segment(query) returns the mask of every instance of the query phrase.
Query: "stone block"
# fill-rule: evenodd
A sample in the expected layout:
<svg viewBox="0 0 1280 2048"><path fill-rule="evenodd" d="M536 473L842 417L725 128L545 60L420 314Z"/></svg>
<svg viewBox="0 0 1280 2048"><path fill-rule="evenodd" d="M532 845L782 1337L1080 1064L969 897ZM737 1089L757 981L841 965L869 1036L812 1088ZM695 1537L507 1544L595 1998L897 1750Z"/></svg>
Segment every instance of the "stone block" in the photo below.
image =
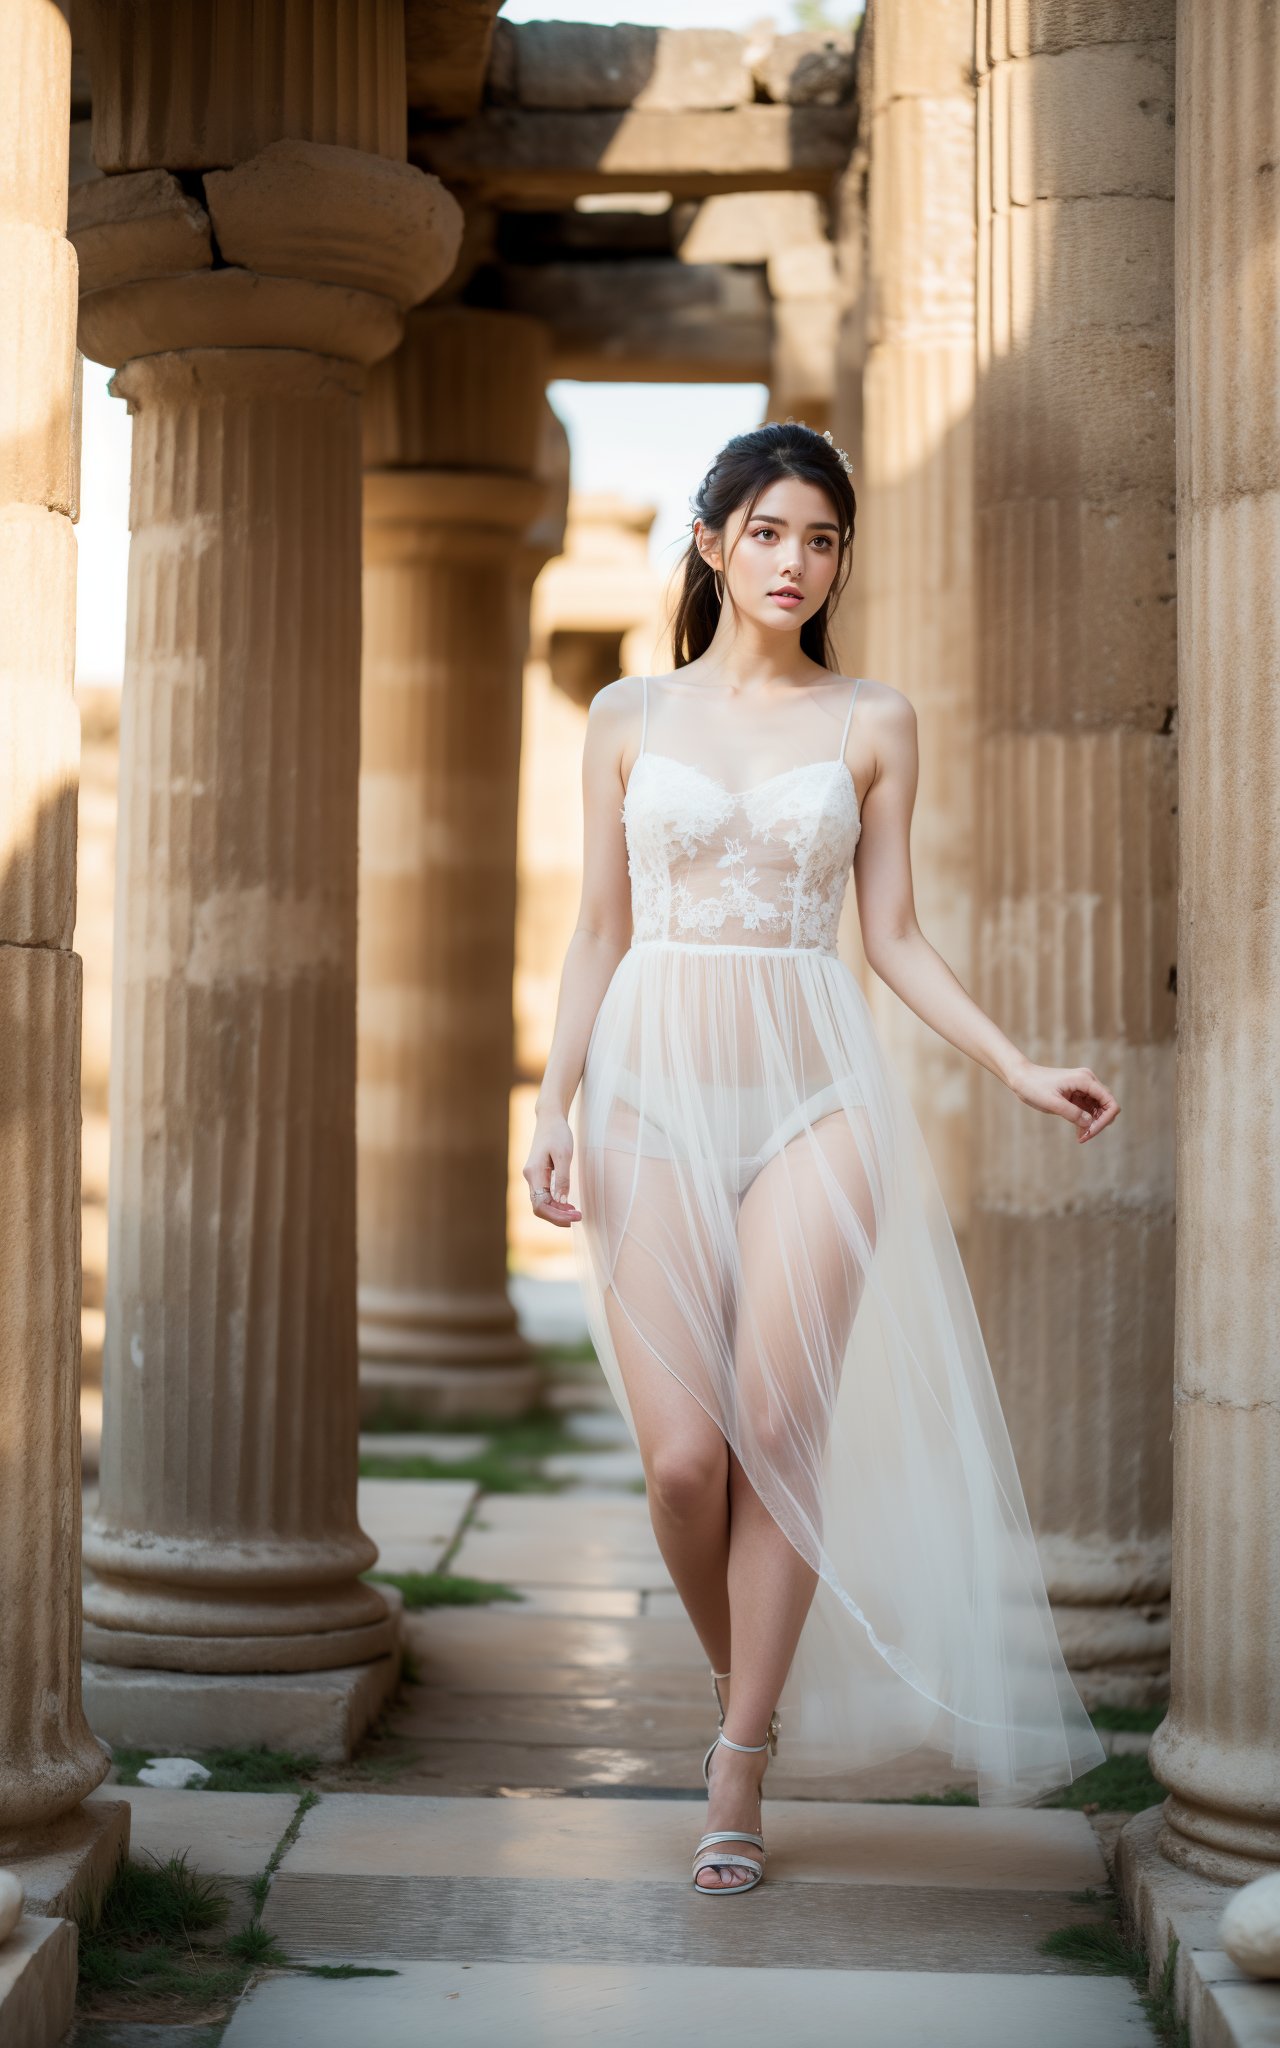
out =
<svg viewBox="0 0 1280 2048"><path fill-rule="evenodd" d="M378 1544L379 1556L373 1569L396 1572L433 1571L458 1531L479 1491L472 1481L361 1478L357 1490L357 1517L362 1528Z"/></svg>
<svg viewBox="0 0 1280 2048"><path fill-rule="evenodd" d="M462 242L463 209L439 181L412 166L359 151L297 140L280 140L230 171L211 171L204 179L205 196L223 260L265 274L303 278L380 294L403 308L428 298L452 271Z"/></svg>
<svg viewBox="0 0 1280 2048"><path fill-rule="evenodd" d="M691 264L762 264L791 245L805 245L826 240L826 218L822 201L816 193L793 191L715 193L698 204L676 246L680 262Z"/></svg>
<svg viewBox="0 0 1280 2048"><path fill-rule="evenodd" d="M852 97L854 82L854 39L852 31L818 30L772 36L750 52L751 75L764 96L771 101L793 105L836 105Z"/></svg>
<svg viewBox="0 0 1280 2048"><path fill-rule="evenodd" d="M81 294L138 278L171 275L212 266L212 241L208 214L169 171L159 168L109 177L101 176L71 188L68 213L68 234L79 258L79 281Z"/></svg>
<svg viewBox="0 0 1280 2048"><path fill-rule="evenodd" d="M253 1880L264 1868L297 1809L295 1793L235 1792L200 1793L196 1790L163 1790L144 1785L107 1785L86 1800L86 1809L113 1802L126 1804L129 1812L128 1854L137 1863L153 1857L163 1862L186 1851L189 1868L219 1879L230 1900L229 1914L222 1924L193 1939L220 1942L243 1926L256 1912L250 1889Z"/></svg>
<svg viewBox="0 0 1280 2048"><path fill-rule="evenodd" d="M1142 42L1173 35L1174 0L1110 0L1103 8L1094 0L996 0L987 10L998 55L1016 57L1073 50L1082 46Z"/></svg>
<svg viewBox="0 0 1280 2048"><path fill-rule="evenodd" d="M401 338L404 325L399 307L382 295L295 278L261 276L234 265L217 270L146 279L89 293L80 303L78 343L89 359L114 367L137 357L181 351L228 349L296 350L366 366L392 351Z"/></svg>
<svg viewBox="0 0 1280 2048"><path fill-rule="evenodd" d="M0 942L28 948L70 948L75 920L76 816L79 727L72 686L76 541L70 518L37 504L14 504L0 513L0 780ZM30 594L39 591L43 602L30 603Z"/></svg>
<svg viewBox="0 0 1280 2048"><path fill-rule="evenodd" d="M223 2037L225 2048L273 2048L290 2029L311 2048L340 2048L373 2032L381 2048L419 2048L424 2013L443 2012L454 2048L489 2048L496 2042L518 2039L525 2048L650 2048L654 2041L732 2039L743 2048L766 2048L780 2037L810 2043L837 2041L907 2044L945 2041L952 2048L1060 2048L1138 2048L1150 2036L1135 1996L1124 1981L1013 1975L989 1977L878 1969L717 1967L721 1936L736 1958L753 1966L758 1960L722 1921L696 1905L703 1953L688 1963L501 1961L408 1963L391 1979L338 1984L271 1975L246 1994Z"/></svg>
<svg viewBox="0 0 1280 2048"><path fill-rule="evenodd" d="M7 281L0 299L0 391L3 395L4 430L0 437L0 504L15 503L72 512L76 504L79 424L75 411L75 363L77 300L77 264L74 250L59 232L20 223L0 224L0 273Z"/></svg>
<svg viewBox="0 0 1280 2048"><path fill-rule="evenodd" d="M877 110L897 97L943 99L954 97L968 98L972 92L974 13L966 0L896 0L896 4L877 8L870 40L870 101Z"/></svg>
<svg viewBox="0 0 1280 2048"><path fill-rule="evenodd" d="M1193 2048L1261 2048L1280 2037L1280 1984L1251 1983L1220 1947L1220 1921L1226 1905L1238 1895L1235 1886L1210 1882L1166 1860L1158 1845L1164 1817L1163 1806L1155 1806L1134 1817L1119 1834L1115 1855L1115 1881L1150 1958L1152 1987L1161 1979L1172 1937L1178 1938L1174 1991L1178 2014L1188 2024Z"/></svg>
<svg viewBox="0 0 1280 2048"><path fill-rule="evenodd" d="M7 1854L6 1861L23 1887L28 1913L73 1918L81 1907L95 1905L111 1881L118 1865L130 1849L131 1807L115 1787L101 1785L72 1810L27 1838L22 1855Z"/></svg>
<svg viewBox="0 0 1280 2048"><path fill-rule="evenodd" d="M578 24L552 20L523 23L504 36L498 65L490 68L489 95L496 102L546 110L644 109L665 112L736 107L754 96L742 37L714 29L655 29L624 23L613 25Z"/></svg>
<svg viewBox="0 0 1280 2048"><path fill-rule="evenodd" d="M0 1949L0 2039L16 2048L58 2048L72 2023L76 2000L78 1933L70 1920L27 1913Z"/></svg>
<svg viewBox="0 0 1280 2048"><path fill-rule="evenodd" d="M394 1693L399 1680L399 1646L394 1652L362 1665L307 1672L271 1674L214 1674L129 1668L86 1661L82 1668L84 1708L93 1729L113 1745L184 1754L235 1744L310 1752L325 1761L348 1761L364 1733ZM400 1611L397 1588L382 1587L388 1599Z"/></svg>
<svg viewBox="0 0 1280 2048"><path fill-rule="evenodd" d="M1011 198L1014 205L1030 205L1035 199L1086 197L1101 194L1173 198L1173 42L1165 43L1127 48L1080 48L1014 63L1008 69L1008 96Z"/></svg>

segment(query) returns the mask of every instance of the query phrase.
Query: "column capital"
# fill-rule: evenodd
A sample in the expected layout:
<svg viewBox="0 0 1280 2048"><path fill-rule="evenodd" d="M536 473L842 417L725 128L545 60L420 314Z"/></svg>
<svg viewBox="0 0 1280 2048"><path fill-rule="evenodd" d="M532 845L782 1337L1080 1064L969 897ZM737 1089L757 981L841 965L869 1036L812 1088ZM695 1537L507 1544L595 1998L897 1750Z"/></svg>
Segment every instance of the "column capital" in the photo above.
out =
<svg viewBox="0 0 1280 2048"><path fill-rule="evenodd" d="M397 347L405 309L438 288L455 263L464 225L460 206L439 180L402 163L332 144L292 139L273 142L247 162L205 175L198 199L167 169L155 168L89 181L73 189L68 228L81 262L80 348L92 359L115 366L134 356L202 346L301 348L367 365Z"/></svg>
<svg viewBox="0 0 1280 2048"><path fill-rule="evenodd" d="M504 549L520 540L546 507L550 486L538 477L491 472L432 469L377 469L364 472L364 511L367 539L381 558L397 555L429 556L449 553L455 548L471 550L485 537Z"/></svg>

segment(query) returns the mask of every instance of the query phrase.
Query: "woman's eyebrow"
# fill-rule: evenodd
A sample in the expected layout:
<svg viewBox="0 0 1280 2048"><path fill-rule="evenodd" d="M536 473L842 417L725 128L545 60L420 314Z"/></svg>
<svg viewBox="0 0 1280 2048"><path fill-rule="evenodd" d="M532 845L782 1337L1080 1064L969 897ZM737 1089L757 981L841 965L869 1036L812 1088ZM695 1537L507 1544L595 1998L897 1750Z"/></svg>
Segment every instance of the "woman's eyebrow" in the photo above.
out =
<svg viewBox="0 0 1280 2048"><path fill-rule="evenodd" d="M750 516L754 519L767 519L769 523L779 527L789 526L790 522L779 516L758 510ZM811 521L806 523L809 528L835 531L839 530L835 522L827 521Z"/></svg>

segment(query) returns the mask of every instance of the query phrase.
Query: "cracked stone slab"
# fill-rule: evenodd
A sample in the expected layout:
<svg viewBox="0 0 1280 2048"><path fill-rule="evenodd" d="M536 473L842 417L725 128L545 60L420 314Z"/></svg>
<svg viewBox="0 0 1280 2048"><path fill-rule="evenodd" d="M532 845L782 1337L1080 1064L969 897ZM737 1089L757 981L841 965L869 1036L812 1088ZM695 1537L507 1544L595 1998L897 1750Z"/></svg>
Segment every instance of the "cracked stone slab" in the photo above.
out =
<svg viewBox="0 0 1280 2048"><path fill-rule="evenodd" d="M527 2048L650 2048L655 2040L733 2040L736 2048L777 2048L778 2041L886 2044L901 2048L1016 2048L1150 2048L1152 2037L1132 1988L1122 1981L1074 1976L935 1974L887 1970L789 1969L716 1970L702 1967L448 1961L407 1964L395 1979L324 1983L275 1976L255 1987L239 2006L223 2039L224 2048L277 2048L282 2039L306 2040L309 2048L346 2048L355 2039L376 2039L379 2048L420 2048L424 2039L443 2048L486 2048L507 2039Z"/></svg>

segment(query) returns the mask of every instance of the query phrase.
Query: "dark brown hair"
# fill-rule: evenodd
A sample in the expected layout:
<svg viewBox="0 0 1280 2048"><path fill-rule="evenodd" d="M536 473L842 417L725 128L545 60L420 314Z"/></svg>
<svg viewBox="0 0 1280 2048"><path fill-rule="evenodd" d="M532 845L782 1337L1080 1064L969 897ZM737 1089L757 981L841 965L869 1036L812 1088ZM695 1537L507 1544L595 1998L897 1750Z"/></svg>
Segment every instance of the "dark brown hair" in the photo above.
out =
<svg viewBox="0 0 1280 2048"><path fill-rule="evenodd" d="M790 419L782 423L771 423L735 436L720 451L690 501L691 511L713 533L723 535L731 514L746 501L748 520L761 496L773 481L792 476L821 487L831 500L840 530L836 574L824 605L801 627L801 648L812 660L834 671L837 665L829 634L829 615L849 576L857 504L851 480L830 440L805 424ZM675 668L685 666L705 651L715 633L720 607L713 571L691 536L684 560L683 582L671 622Z"/></svg>

